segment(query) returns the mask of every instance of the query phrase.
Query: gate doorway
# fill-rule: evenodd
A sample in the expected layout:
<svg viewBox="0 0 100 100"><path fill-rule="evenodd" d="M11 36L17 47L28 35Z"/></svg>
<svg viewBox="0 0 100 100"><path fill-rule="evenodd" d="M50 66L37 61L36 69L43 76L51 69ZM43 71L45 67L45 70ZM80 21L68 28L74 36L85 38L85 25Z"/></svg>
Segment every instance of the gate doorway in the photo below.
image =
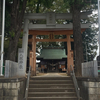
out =
<svg viewBox="0 0 100 100"><path fill-rule="evenodd" d="M33 36L32 37L31 39L28 39L28 43L31 44L32 44L32 51L30 53L30 65L32 66L33 74L34 75L36 75L36 42L67 42L67 60L66 58L67 62L67 74L71 73L70 72L70 66L71 64L74 68L73 55L73 51L71 49L71 42L75 42L74 41L70 36L73 34L73 30L61 30L57 31L59 30L55 31L57 30L53 31L54 30L50 31L45 31L39 30L35 31L37 30L33 31L35 30L32 31L32 30L28 33ZM39 35L49 35L49 39L37 39L36 36ZM64 39L56 39L55 40L54 35L66 35L66 38ZM48 70L51 71L57 71L58 68L55 66L51 66L53 67L48 66ZM84 30L85 29L81 30L84 31Z"/></svg>

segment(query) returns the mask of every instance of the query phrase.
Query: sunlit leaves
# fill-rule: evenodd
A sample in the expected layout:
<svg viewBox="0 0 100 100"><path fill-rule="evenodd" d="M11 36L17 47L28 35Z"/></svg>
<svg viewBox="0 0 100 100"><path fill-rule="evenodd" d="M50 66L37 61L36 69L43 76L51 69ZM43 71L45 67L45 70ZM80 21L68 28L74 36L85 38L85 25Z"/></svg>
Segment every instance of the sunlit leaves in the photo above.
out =
<svg viewBox="0 0 100 100"><path fill-rule="evenodd" d="M86 59L86 54L87 52L88 61L94 60L90 58L92 57L93 59L96 55L96 51L98 47L97 46L97 40L96 35L97 37L97 32L96 31L89 28L90 29L86 29L85 33L84 31L82 35L83 43L83 49L84 55L84 59Z"/></svg>

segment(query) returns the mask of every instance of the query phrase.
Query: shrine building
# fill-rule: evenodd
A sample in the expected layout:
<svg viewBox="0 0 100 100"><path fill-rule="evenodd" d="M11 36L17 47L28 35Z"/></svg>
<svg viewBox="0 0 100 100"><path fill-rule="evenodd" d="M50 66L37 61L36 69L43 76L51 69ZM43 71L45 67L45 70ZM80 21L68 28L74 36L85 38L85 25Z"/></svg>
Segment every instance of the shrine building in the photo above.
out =
<svg viewBox="0 0 100 100"><path fill-rule="evenodd" d="M56 48L58 47L49 47L41 49L40 56L37 56L37 60L40 60L40 66L39 67L41 68L41 72L43 70L45 72L66 72L67 66L66 67L67 60L67 56L65 52L65 49L60 47Z"/></svg>

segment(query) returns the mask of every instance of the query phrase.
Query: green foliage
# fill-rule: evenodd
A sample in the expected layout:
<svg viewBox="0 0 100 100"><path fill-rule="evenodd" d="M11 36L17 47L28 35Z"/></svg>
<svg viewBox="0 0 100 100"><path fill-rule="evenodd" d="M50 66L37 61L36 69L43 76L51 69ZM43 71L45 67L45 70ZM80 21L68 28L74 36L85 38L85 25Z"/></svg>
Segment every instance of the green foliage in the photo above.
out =
<svg viewBox="0 0 100 100"><path fill-rule="evenodd" d="M53 5L49 8L51 9L47 9L47 12L51 12L60 13L65 13L69 12L69 8L67 7L66 6L66 5L63 0L54 0Z"/></svg>
<svg viewBox="0 0 100 100"><path fill-rule="evenodd" d="M15 36L15 32L14 31L10 31L9 33L10 37L14 38Z"/></svg>
<svg viewBox="0 0 100 100"><path fill-rule="evenodd" d="M51 7L54 0L28 0L27 3L26 12L32 13L35 12L33 13L38 13L42 12L46 9L49 9Z"/></svg>
<svg viewBox="0 0 100 100"><path fill-rule="evenodd" d="M26 12L31 13L42 13L40 12L44 13L47 12L51 12L64 13L69 12L69 9L67 9L68 7L66 9L66 5L63 0L28 0L27 3Z"/></svg>
<svg viewBox="0 0 100 100"><path fill-rule="evenodd" d="M21 32L20 37L22 40L23 36L23 32Z"/></svg>
<svg viewBox="0 0 100 100"><path fill-rule="evenodd" d="M82 35L83 42L83 46L84 58L86 60L86 54L87 52L87 56L88 60L87 58L88 61L92 61L93 59L96 55L96 51L98 47L97 46L97 37L96 39L97 34L96 31L89 28L90 29L86 29L85 33L84 31Z"/></svg>
<svg viewBox="0 0 100 100"><path fill-rule="evenodd" d="M79 11L83 10L91 10L92 7L94 8L94 6L97 7L96 4L97 6L97 0L64 0L64 2L67 8L68 7L69 7L71 12L72 8L72 7L76 7L76 8L81 10ZM89 9L87 9L87 8L88 8ZM91 6L91 5L92 5L92 6Z"/></svg>

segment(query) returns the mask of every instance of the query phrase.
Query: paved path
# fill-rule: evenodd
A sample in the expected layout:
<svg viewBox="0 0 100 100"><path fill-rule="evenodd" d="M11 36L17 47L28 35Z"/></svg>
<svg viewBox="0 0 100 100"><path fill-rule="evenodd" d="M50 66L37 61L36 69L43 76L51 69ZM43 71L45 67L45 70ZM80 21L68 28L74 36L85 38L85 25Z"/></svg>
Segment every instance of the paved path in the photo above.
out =
<svg viewBox="0 0 100 100"><path fill-rule="evenodd" d="M60 73L48 73L40 76L34 76L37 77L67 77L66 73L65 75L58 74Z"/></svg>

